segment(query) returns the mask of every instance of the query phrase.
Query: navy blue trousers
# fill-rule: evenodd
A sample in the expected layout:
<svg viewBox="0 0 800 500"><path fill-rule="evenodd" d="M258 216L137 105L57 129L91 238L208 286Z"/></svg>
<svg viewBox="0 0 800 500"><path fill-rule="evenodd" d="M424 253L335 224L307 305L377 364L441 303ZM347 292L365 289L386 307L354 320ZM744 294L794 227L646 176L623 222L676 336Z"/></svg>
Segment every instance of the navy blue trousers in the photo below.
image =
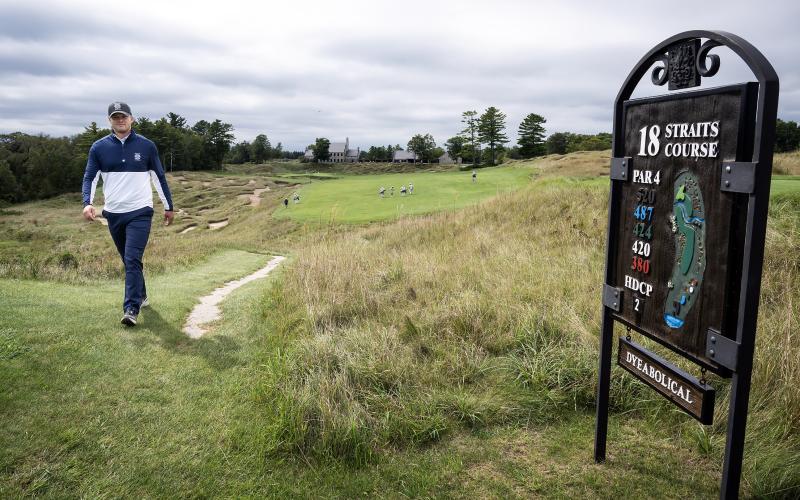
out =
<svg viewBox="0 0 800 500"><path fill-rule="evenodd" d="M125 293L123 305L123 312L132 308L137 315L143 301L147 294L143 271L143 254L149 237L154 210L150 207L145 207L134 211L126 213L112 213L103 211L103 216L107 219L109 231L121 257L125 268Z"/></svg>

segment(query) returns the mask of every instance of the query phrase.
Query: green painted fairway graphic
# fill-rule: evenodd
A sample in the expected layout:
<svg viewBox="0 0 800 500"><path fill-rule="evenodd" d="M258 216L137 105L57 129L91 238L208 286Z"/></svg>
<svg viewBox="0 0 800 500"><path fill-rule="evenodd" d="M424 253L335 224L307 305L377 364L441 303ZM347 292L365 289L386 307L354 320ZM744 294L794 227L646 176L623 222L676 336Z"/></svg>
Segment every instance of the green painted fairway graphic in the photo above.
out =
<svg viewBox="0 0 800 500"><path fill-rule="evenodd" d="M390 219L405 215L426 213L463 207L500 193L514 190L527 183L535 169L529 167L497 167L477 170L477 183L471 181L471 171L447 172L425 172L379 175L347 175L337 179L311 183L299 189L300 203L294 204L291 199L288 207L280 207L273 213L277 217L286 217L301 221L325 223L333 222L344 223L362 223ZM401 189L404 185L408 191L409 184L413 184L413 193L401 194ZM381 187L386 189L383 197L378 193Z"/></svg>
<svg viewBox="0 0 800 500"><path fill-rule="evenodd" d="M677 178L675 184L675 194L673 202L673 213L670 217L676 245L676 260L668 286L669 290L666 301L664 319L667 325L674 329L682 327L687 316L698 296L706 265L705 252L705 208L697 180L690 172L684 171Z"/></svg>

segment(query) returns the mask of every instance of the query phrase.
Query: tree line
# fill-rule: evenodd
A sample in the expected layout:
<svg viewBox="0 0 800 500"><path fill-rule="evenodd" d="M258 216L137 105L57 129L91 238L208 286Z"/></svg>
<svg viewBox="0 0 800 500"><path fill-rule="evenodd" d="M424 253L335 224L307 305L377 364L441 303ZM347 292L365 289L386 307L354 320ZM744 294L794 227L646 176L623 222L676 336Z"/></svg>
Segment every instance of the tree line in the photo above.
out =
<svg viewBox="0 0 800 500"><path fill-rule="evenodd" d="M506 158L530 158L547 154L563 154L578 151L610 149L612 137L610 133L580 134L558 131L546 137L544 125L547 119L535 113L528 114L519 125L517 145L506 148L509 140L505 132L506 115L493 106L480 115L474 110L462 112L463 130L439 147L431 134L415 134L407 143L407 149L417 154L420 161L431 162L447 151L451 158L462 158L465 163L494 165ZM15 203L44 198L79 190L90 146L95 141L109 134L110 130L92 122L82 133L69 137L54 138L44 135L31 135L22 133L0 134L0 203ZM292 159L301 157L304 153L297 151L284 151L280 142L274 148L265 134L260 134L251 142L243 141L233 146L233 126L218 119L211 121L201 120L189 127L184 117L171 112L156 121L143 117L137 119L134 130L156 142L165 170L207 170L221 168L223 163L261 162L275 158ZM800 150L800 127L796 122L777 119L775 153ZM360 161L391 161L394 152L403 148L398 145L372 146L360 154ZM326 161L329 157L329 141L325 138L318 138L313 146L315 161Z"/></svg>
<svg viewBox="0 0 800 500"><path fill-rule="evenodd" d="M800 127L795 121L784 121L778 118L776 125L776 131L775 152L788 152L800 149Z"/></svg>
<svg viewBox="0 0 800 500"><path fill-rule="evenodd" d="M56 138L43 135L31 135L18 132L0 135L0 202L13 203L46 198L65 193L78 191L81 185L90 147L97 140L111 133L110 129L100 127L93 121L82 133L69 137ZM169 113L164 117L154 121L144 117L138 118L133 129L156 143L165 170L207 170L220 169L233 141L233 126L218 119L211 121L201 120L189 127L185 119L176 113Z"/></svg>
<svg viewBox="0 0 800 500"><path fill-rule="evenodd" d="M491 106L481 114L474 110L463 111L461 121L463 128L458 135L450 138L439 148L431 134L415 134L407 143L407 150L416 154L418 162L429 163L441 157L446 152L454 160L460 157L465 164L482 165L495 165L502 162L506 157L516 159L531 158L548 154L562 154L582 150L603 150L611 148L611 133L601 133L594 135L559 132L546 136L545 124L547 119L536 113L529 113L519 125L517 144L511 147L505 146L510 142L506 133L506 115L496 107ZM359 161L382 162L392 161L394 152L402 149L400 145L390 146L371 146L367 151L362 151L359 157ZM327 138L317 138L314 144L308 147L314 152L314 161L326 161L330 158L328 150L330 143Z"/></svg>
<svg viewBox="0 0 800 500"><path fill-rule="evenodd" d="M460 157L465 163L494 165L506 158L525 159L548 154L564 154L580 151L596 151L612 149L612 134L605 132L594 134L580 134L568 132L555 132L546 137L544 125L547 121L543 116L533 113L528 114L519 125L517 145L509 148L504 147L509 141L505 131L506 115L494 107L490 107L480 116L473 110L462 112L463 131L446 141L443 148L438 147L431 134L416 134L408 141L407 150L416 153L421 162L430 162L439 157L446 151L453 160ZM800 149L800 127L796 122L777 119L775 152L786 152ZM391 162L395 151L403 149L399 145L373 146L361 153L358 160L373 162ZM314 145L309 146L314 152L315 161L325 161L329 158L328 149L330 142L325 138L317 138Z"/></svg>
<svg viewBox="0 0 800 500"><path fill-rule="evenodd" d="M226 163L236 164L251 163L261 163L273 159L285 159L290 160L299 158L303 156L303 152L297 151L284 151L281 141L273 147L267 135L263 134L258 134L252 142L242 141L232 146L225 159Z"/></svg>

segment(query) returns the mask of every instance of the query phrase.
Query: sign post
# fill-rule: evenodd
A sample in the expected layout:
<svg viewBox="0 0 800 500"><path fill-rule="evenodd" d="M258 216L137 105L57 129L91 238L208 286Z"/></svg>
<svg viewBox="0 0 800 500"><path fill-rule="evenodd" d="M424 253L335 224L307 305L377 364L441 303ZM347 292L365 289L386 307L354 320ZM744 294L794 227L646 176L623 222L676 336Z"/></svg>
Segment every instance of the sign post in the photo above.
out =
<svg viewBox="0 0 800 500"><path fill-rule="evenodd" d="M615 101L610 197L600 354L594 460L605 461L614 322L619 322L628 329L628 337L619 341L618 364L704 424L713 421L714 390L705 381L706 370L732 380L728 431L720 498L737 498L740 480L761 279L778 97L778 78L772 66L758 50L737 35L715 31L688 31L667 39L644 56L628 76ZM709 52L720 45L729 48L747 64L758 81L694 91L679 92L641 99L629 99L644 74L652 67L651 81L660 87L668 83L669 91L699 87L702 78L712 78L719 69L720 57ZM699 366L699 380L630 341L630 331L644 335Z"/></svg>

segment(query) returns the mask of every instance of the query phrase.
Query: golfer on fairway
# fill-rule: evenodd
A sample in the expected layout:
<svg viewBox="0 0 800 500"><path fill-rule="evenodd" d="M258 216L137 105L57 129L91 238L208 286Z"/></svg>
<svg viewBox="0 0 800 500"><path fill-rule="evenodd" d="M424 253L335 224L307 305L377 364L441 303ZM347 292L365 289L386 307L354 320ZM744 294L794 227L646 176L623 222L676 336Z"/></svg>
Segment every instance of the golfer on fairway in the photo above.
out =
<svg viewBox="0 0 800 500"><path fill-rule="evenodd" d="M142 257L148 240L154 211L151 183L153 183L164 206L165 225L169 225L175 216L171 195L155 144L132 130L133 119L130 107L124 102L115 102L108 106L108 118L113 132L94 143L90 148L82 186L84 208L83 217L92 222L96 217L95 209L92 204L98 180L102 176L105 205L102 214L107 220L110 233L124 264L125 270L125 288L122 323L128 326L135 326L140 308L149 305L143 273Z"/></svg>

